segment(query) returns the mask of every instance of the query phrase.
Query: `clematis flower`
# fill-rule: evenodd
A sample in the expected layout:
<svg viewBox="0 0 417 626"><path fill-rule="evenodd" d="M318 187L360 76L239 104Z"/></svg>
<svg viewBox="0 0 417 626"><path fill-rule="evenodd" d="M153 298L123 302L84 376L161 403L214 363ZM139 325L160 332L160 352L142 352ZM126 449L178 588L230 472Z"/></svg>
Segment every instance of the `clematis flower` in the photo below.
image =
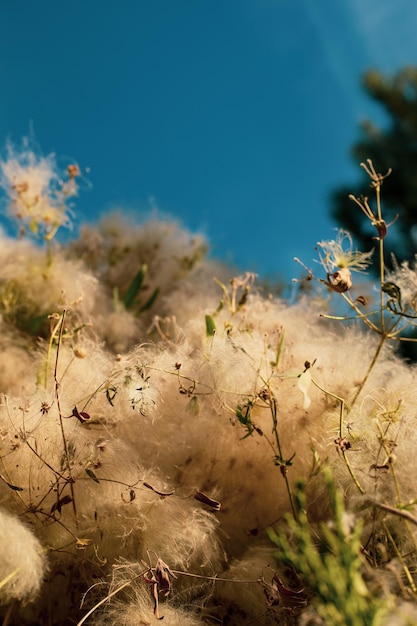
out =
<svg viewBox="0 0 417 626"><path fill-rule="evenodd" d="M342 293L350 289L352 285L351 271L364 272L370 264L373 251L363 252L357 250L353 250L353 245L352 238L349 232L341 228L338 232L335 240L327 240L318 243L320 262L325 270L327 275L328 282L324 281L332 290Z"/></svg>
<svg viewBox="0 0 417 626"><path fill-rule="evenodd" d="M317 245L323 253L323 257L319 252L320 261L327 273L331 273L338 269L346 268L358 272L364 272L371 263L370 259L373 253L373 249L368 252L362 252L357 250L353 250L353 245L352 238L349 232L341 228L337 234L336 239L319 242Z"/></svg>

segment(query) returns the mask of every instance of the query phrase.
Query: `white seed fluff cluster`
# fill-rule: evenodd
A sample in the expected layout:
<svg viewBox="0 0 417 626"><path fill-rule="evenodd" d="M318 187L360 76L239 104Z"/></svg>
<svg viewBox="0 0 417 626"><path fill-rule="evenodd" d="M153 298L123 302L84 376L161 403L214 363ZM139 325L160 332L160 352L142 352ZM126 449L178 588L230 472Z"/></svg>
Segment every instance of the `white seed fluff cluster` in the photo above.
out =
<svg viewBox="0 0 417 626"><path fill-rule="evenodd" d="M0 603L4 604L13 600L28 600L33 598L40 590L47 567L45 551L41 544L32 531L17 518L4 510L0 510Z"/></svg>
<svg viewBox="0 0 417 626"><path fill-rule="evenodd" d="M320 319L312 305L303 300L294 305L262 293L249 274L233 279L226 267L205 258L206 243L168 220L151 220L138 227L115 217L84 229L77 240L55 249L47 259L43 249L23 239L16 241L1 234L0 321L0 480L0 602L10 624L75 624L91 612L85 624L151 625L159 615L170 626L222 623L230 625L296 623L292 612L269 601L258 579L267 580L278 566L266 530L292 511L290 495L300 477L307 482L310 521L313 525L327 516L328 500L314 463L328 461L353 510L345 518L356 520L368 499L387 504L415 501L417 394L417 369L401 361L387 348L383 350L350 412L349 407L368 371L379 340L354 326L342 327ZM364 542L383 528L395 535L401 553L413 556L414 529L405 534L403 519L370 509L363 516ZM401 600L401 612L406 616L413 614L412 604ZM340 432L340 398L344 398L343 437ZM380 557L381 570L390 563ZM30 610L22 604L31 599Z"/></svg>

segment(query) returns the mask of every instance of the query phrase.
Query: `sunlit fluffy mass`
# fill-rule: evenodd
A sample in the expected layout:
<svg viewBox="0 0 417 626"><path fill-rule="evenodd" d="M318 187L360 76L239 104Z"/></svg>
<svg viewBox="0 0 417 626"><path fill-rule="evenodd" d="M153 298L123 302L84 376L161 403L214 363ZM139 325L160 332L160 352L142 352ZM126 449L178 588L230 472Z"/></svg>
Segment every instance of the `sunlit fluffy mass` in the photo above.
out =
<svg viewBox="0 0 417 626"><path fill-rule="evenodd" d="M32 175L37 195L50 193L47 185L54 183L54 209L64 224L62 186L57 185L53 161L26 157L27 174L16 161L3 168L3 184L11 195L12 215L18 207L24 228L42 236L46 245L1 234L0 320L1 324L0 405L0 603L8 624L152 624L159 616L170 626L322 623L306 590L305 604L294 607L264 592L275 571L294 589L303 582L280 561L266 531L272 527L285 529L285 515L293 512L292 494L299 478L306 483L311 527L330 516L328 500L320 475L320 464L328 463L353 515L364 524L364 540L380 526L395 534L401 553L413 555L413 532L404 533L402 518L360 513L367 498L393 504L400 490L403 502L415 499L416 453L416 371L385 348L363 385L378 339L353 325L345 326L320 318L320 307L301 294L294 305L274 296L250 273L235 277L231 269L207 257L207 242L171 221L153 219L137 225L112 215L99 224L81 227L79 236L63 246L49 238L49 214L30 214ZM392 598L402 579L396 582L392 566L383 582L373 582L380 597L388 596L385 623L389 623L396 605ZM346 443L340 436L340 411L358 394L345 427ZM407 623L415 608L403 596L396 623ZM401 268L404 284L416 279L412 269ZM380 442L389 430L390 451ZM381 577L389 561L380 557ZM349 437L349 466L343 461ZM41 232L31 218L44 223ZM355 488L354 475L363 492Z"/></svg>

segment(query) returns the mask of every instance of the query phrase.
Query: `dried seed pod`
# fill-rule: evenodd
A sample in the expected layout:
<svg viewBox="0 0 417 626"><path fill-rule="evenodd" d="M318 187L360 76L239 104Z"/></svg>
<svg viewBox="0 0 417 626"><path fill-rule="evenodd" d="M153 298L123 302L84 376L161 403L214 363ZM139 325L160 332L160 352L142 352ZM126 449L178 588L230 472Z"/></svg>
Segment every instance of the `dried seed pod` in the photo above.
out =
<svg viewBox="0 0 417 626"><path fill-rule="evenodd" d="M368 303L368 301L366 297L362 295L360 295L355 299L355 303L360 304L364 306L366 306Z"/></svg>
<svg viewBox="0 0 417 626"><path fill-rule="evenodd" d="M386 222L382 219L375 219L372 223L373 226L377 229L378 233L378 239L381 240L385 238L387 234L387 230L388 230Z"/></svg>
<svg viewBox="0 0 417 626"><path fill-rule="evenodd" d="M349 290L352 286L352 279L350 270L345 267L339 269L335 272L327 275L328 281L326 284L334 291L339 293L343 293Z"/></svg>

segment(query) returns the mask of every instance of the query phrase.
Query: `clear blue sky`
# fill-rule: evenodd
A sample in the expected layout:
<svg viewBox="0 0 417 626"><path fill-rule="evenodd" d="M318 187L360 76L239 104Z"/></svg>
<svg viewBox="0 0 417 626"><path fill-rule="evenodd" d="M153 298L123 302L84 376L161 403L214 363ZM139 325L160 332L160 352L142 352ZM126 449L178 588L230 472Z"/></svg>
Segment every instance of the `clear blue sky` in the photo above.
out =
<svg viewBox="0 0 417 626"><path fill-rule="evenodd" d="M364 95L360 87L360 74L371 66L390 73L404 64L417 64L417 4L416 0L183 0L73 0L69 2L20 0L0 4L0 141L3 146L8 138L17 143L32 129L42 152L75 159L82 168L89 167L91 187L76 200L79 220L89 220L116 207L135 212L141 220L152 206L179 219L187 228L204 232L212 243L212 254L235 262L241 270L251 269L263 274L283 273L288 280L299 271L291 259L296 255L309 262L316 242L332 236L335 224L330 221L328 194L335 186L355 179L355 170L348 154L361 118L377 115L377 110Z"/></svg>

